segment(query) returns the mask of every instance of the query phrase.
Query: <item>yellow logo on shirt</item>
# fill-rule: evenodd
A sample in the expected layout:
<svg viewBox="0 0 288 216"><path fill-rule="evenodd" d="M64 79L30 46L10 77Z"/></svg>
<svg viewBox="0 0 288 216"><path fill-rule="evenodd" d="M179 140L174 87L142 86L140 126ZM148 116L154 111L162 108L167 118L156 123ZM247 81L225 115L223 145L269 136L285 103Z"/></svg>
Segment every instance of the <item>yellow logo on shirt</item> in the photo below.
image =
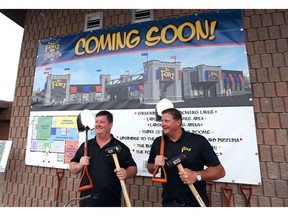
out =
<svg viewBox="0 0 288 216"><path fill-rule="evenodd" d="M181 150L181 152L188 151L190 152L191 150L192 149L184 146L183 146Z"/></svg>

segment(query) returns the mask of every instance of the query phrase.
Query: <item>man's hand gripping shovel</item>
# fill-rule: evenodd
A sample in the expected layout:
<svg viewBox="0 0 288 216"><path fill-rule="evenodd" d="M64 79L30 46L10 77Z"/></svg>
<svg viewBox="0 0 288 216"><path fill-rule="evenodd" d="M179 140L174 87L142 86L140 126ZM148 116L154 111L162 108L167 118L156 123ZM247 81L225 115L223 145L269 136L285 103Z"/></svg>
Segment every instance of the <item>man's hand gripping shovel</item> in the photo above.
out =
<svg viewBox="0 0 288 216"><path fill-rule="evenodd" d="M85 135L84 152L84 156L88 156L88 148L87 144L88 140L88 131L94 129L94 123L95 125L94 117L91 111L86 109L82 111L81 111L79 115L77 117L77 123L78 131L81 132L85 131ZM85 165L83 168L83 172L79 183L79 187L78 190L81 191L89 190L89 189L93 188L92 180L88 170L88 165ZM90 183L87 185L82 185L82 182L85 177L86 175Z"/></svg>
<svg viewBox="0 0 288 216"><path fill-rule="evenodd" d="M155 112L156 116L156 121L161 121L162 117L162 111L169 108L173 108L174 107L173 103L169 100L165 98L161 100L156 104ZM164 166L157 166L153 173L152 180L154 182L162 183L166 183L167 181L167 176L166 171ZM163 156L164 156L164 149L165 145L164 134L162 133L160 149L160 155ZM159 170L162 170L163 172L163 177L157 177Z"/></svg>

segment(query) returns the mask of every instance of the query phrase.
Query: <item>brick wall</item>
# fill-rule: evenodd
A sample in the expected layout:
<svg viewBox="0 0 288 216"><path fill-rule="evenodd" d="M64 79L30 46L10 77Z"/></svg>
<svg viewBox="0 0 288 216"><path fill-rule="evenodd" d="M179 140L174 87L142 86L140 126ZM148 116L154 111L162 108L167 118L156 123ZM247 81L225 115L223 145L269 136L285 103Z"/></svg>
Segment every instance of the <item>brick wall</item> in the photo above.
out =
<svg viewBox="0 0 288 216"><path fill-rule="evenodd" d="M242 10L245 37L249 64L255 114L257 139L260 157L260 162L262 185L252 187L251 206L258 207L276 207L288 206L288 142L287 138L288 118L288 99L287 95L288 71L288 47L287 43L288 35L288 10L259 10ZM44 10L45 16L40 16L40 10L29 10L27 14L19 67L19 71L16 83L18 87L15 93L9 138L13 140L13 144L5 176L4 183L0 183L0 206L56 206L55 195L58 182L56 174L57 170L53 168L38 167L25 165L25 156L31 97L34 79L34 75L38 40L45 38L76 33L83 31L85 14L92 12L92 10L57 10ZM136 177L126 181L132 206L161 206L161 185L157 183L152 183L150 177ZM229 205L237 207L246 206L246 201L240 190L241 184L213 183L211 190L212 207L228 206L221 189L226 186L233 191ZM59 207L70 199L79 196L77 192L79 176L72 175L66 169L61 183L59 201ZM131 10L127 9L120 10L104 10L104 27L111 27L131 23ZM170 10L155 10L155 19L180 16L185 14L206 12L210 10L187 9L183 10Z"/></svg>
<svg viewBox="0 0 288 216"><path fill-rule="evenodd" d="M288 104L288 93L287 89L288 73L288 48L287 44L288 32L288 10L243 10L243 19L250 72L253 94L253 100L257 130L257 139L260 157L261 173L263 185L255 188L257 199L257 206L288 206L288 168L287 164L288 160L287 118Z"/></svg>

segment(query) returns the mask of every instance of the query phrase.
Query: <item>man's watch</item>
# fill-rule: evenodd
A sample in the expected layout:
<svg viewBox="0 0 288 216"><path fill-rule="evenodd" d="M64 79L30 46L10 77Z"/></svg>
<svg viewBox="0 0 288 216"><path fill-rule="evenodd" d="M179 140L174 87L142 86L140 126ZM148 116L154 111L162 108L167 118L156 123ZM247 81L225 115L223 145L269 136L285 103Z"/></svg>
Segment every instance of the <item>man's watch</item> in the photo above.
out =
<svg viewBox="0 0 288 216"><path fill-rule="evenodd" d="M199 183L202 179L202 177L200 173L198 172L197 171L196 178Z"/></svg>

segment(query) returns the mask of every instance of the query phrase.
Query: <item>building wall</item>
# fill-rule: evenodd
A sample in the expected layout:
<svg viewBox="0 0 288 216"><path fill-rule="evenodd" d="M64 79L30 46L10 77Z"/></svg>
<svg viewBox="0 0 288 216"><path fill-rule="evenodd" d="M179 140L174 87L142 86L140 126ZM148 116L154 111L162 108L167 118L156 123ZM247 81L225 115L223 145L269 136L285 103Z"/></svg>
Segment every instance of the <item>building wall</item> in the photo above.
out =
<svg viewBox="0 0 288 216"><path fill-rule="evenodd" d="M261 171L262 185L258 186L252 185L251 207L276 207L288 206L288 140L287 136L288 120L288 47L287 43L288 35L288 10L267 10L263 9L251 10L242 10L244 28L252 88L256 124L257 140L259 151ZM55 198L58 181L57 176L57 169L25 165L25 154L32 92L38 41L45 38L77 33L83 31L85 15L98 10L54 10L29 10L27 14L18 72L15 95L11 119L9 139L14 140L5 174L4 182L0 182L0 206L56 206ZM132 205L142 207L161 206L161 184L152 182L150 177L137 177L126 181ZM218 207L227 206L246 206L245 199L241 192L239 184L214 183L211 192L212 206ZM65 202L79 195L77 191L80 176L74 176L66 169L60 185L59 206L63 206ZM132 20L132 11L128 9L111 10L103 10L105 28L121 25L130 24ZM195 13L207 12L212 10L198 9L172 10L154 10L154 19L159 19ZM224 186L232 191L231 202L227 203L222 189ZM40 12L44 12L41 17Z"/></svg>

